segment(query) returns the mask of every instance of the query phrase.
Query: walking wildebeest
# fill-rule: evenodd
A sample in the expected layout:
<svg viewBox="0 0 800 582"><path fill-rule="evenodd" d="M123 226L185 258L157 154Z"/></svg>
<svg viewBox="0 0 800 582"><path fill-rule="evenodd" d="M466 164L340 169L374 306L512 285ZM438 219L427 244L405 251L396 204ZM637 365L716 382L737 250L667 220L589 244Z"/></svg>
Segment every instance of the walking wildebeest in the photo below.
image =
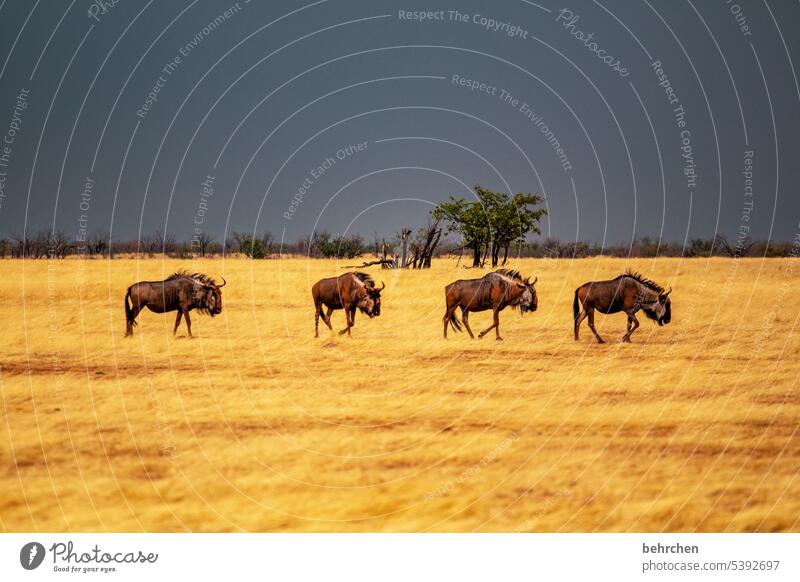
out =
<svg viewBox="0 0 800 582"><path fill-rule="evenodd" d="M196 309L214 316L222 312L221 288L226 284L224 277L222 285L216 284L213 279L203 274L178 271L162 282L138 282L127 289L125 300L126 324L126 337L133 334L133 328L136 324L135 318L145 306L155 313L178 311L173 333L177 331L182 315L185 319L189 337L192 337L189 311Z"/></svg>
<svg viewBox="0 0 800 582"><path fill-rule="evenodd" d="M507 306L519 309L523 313L527 311L536 311L538 304L537 294L534 286L538 280L538 277L531 283L529 277L524 280L517 270L500 269L486 275L480 279L454 281L446 287L446 312L444 318L444 336L446 340L448 323L457 331L461 332L461 327L455 315L456 308L461 307L463 323L472 339L475 337L468 323L468 312L473 311L481 311L493 309L494 323L477 336L481 338L492 329L496 329L496 340L502 340L499 331L499 312Z"/></svg>
<svg viewBox="0 0 800 582"><path fill-rule="evenodd" d="M371 318L380 315L381 297L381 292L385 287L384 282L380 288L375 287L374 281L368 274L361 272L350 272L337 277L323 279L314 284L312 288L312 295L315 307L315 337L319 337L318 329L319 319L321 315L325 324L332 330L330 315L335 309L344 309L348 326L339 332L339 335L347 334L351 335L350 329L354 326L356 309L359 309ZM327 307L327 314L322 311L323 306Z"/></svg>
<svg viewBox="0 0 800 582"><path fill-rule="evenodd" d="M576 289L573 303L574 329L575 341L579 340L579 327L584 318L588 318L588 324L600 344L604 342L594 326L594 310L609 314L623 311L628 315L627 330L621 341L630 343L630 336L640 326L635 314L640 308L647 317L655 321L660 325L668 324L671 319L671 302L669 298L672 288L666 291L659 285L635 272L629 270L613 280L586 283ZM579 302L584 307L581 312Z"/></svg>

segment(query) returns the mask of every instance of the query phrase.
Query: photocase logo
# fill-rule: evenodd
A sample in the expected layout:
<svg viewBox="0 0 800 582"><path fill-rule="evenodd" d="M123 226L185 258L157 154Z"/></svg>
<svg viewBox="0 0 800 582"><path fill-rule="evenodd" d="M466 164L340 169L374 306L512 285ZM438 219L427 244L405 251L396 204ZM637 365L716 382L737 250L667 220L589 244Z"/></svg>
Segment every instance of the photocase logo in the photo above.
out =
<svg viewBox="0 0 800 582"><path fill-rule="evenodd" d="M20 552L20 562L23 568L27 570L34 570L43 562L45 555L45 549L43 545L37 542L30 542L23 546Z"/></svg>

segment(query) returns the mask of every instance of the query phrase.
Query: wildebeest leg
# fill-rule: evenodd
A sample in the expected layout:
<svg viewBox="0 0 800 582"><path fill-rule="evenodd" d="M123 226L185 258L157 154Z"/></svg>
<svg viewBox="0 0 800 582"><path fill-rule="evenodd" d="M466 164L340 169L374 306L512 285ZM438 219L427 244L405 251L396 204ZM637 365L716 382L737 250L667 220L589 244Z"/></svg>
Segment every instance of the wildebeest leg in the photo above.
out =
<svg viewBox="0 0 800 582"><path fill-rule="evenodd" d="M448 325L458 305L447 306L446 312L443 318L443 326L444 324L443 335L444 339L447 339L448 335Z"/></svg>
<svg viewBox="0 0 800 582"><path fill-rule="evenodd" d="M357 311L357 307L355 305L351 308L350 317L350 321L348 329L348 336L351 336L350 328L354 327L355 323L355 316Z"/></svg>
<svg viewBox="0 0 800 582"><path fill-rule="evenodd" d="M628 313L628 328L627 332L623 337L622 341L629 343L630 341L630 337L635 330L639 327L639 323L637 319L634 314Z"/></svg>
<svg viewBox="0 0 800 582"><path fill-rule="evenodd" d="M574 325L574 331L575 341L579 341L579 328L582 322L587 316L587 312L583 309L576 319Z"/></svg>
<svg viewBox="0 0 800 582"><path fill-rule="evenodd" d="M188 331L188 335L191 339L192 335L191 328L191 322L188 309L187 310L183 312L184 317Z"/></svg>
<svg viewBox="0 0 800 582"><path fill-rule="evenodd" d="M141 307L138 305L136 305L131 308L130 313L126 313L126 337L133 335L133 328L135 324L135 319L140 311L141 311Z"/></svg>
<svg viewBox="0 0 800 582"><path fill-rule="evenodd" d="M346 306L345 311L347 327L339 332L339 335L343 335L346 333L351 336L350 328L354 325L355 307L350 308Z"/></svg>
<svg viewBox="0 0 800 582"><path fill-rule="evenodd" d="M587 312L588 324L590 328L596 337L599 344L600 343L605 343L597 331L594 324L594 309L592 309Z"/></svg>
<svg viewBox="0 0 800 582"><path fill-rule="evenodd" d="M319 338L318 327L320 315L322 315L324 322L324 315L322 312L322 306L320 302L315 302L315 338Z"/></svg>
<svg viewBox="0 0 800 582"><path fill-rule="evenodd" d="M334 310L333 308L327 307L327 314L322 311L323 307L321 303L316 307L315 318L315 337L319 337L318 330L318 325L319 317L321 316L323 321L332 332L331 315Z"/></svg>
<svg viewBox="0 0 800 582"><path fill-rule="evenodd" d="M504 339L500 336L499 327L499 310L495 310L494 313L494 326L496 334L496 339L497 341L501 341Z"/></svg>
<svg viewBox="0 0 800 582"><path fill-rule="evenodd" d="M494 320L493 324L486 329L481 332L478 336L479 339L483 337L486 334L493 329L497 330L496 331L496 340L502 340L499 333L499 309L493 309L493 314Z"/></svg>
<svg viewBox="0 0 800 582"><path fill-rule="evenodd" d="M462 314L462 321L465 327L469 334L471 339L475 339L472 331L469 325L468 320L468 314L469 312L467 308L463 307L461 308Z"/></svg>
<svg viewBox="0 0 800 582"><path fill-rule="evenodd" d="M176 319L175 325L173 331L173 335L175 335L179 326L183 314L182 310L178 310L178 313Z"/></svg>

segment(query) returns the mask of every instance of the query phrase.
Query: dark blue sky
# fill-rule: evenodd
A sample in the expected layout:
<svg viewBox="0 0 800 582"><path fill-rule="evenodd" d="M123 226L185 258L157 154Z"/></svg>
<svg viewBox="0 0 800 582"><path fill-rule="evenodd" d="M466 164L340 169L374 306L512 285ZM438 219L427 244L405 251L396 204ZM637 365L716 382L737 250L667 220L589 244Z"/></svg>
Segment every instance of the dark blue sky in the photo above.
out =
<svg viewBox="0 0 800 582"><path fill-rule="evenodd" d="M793 2L570 2L452 2L448 3L362 2L150 2L123 0L102 10L88 0L71 2L6 0L0 9L0 132L13 140L0 163L0 234L54 226L75 237L81 228L111 231L116 238L131 238L160 229L188 239L196 227L220 239L232 231L269 230L292 241L311 230L387 234L424 223L432 205L452 195L467 197L476 182L493 189L544 193L550 212L544 235L609 243L625 242L635 235L675 240L722 233L734 238L742 227L754 238L793 239L800 219L798 192L800 94L794 65L800 66L800 5ZM421 10L436 11L421 23L408 13Z"/></svg>

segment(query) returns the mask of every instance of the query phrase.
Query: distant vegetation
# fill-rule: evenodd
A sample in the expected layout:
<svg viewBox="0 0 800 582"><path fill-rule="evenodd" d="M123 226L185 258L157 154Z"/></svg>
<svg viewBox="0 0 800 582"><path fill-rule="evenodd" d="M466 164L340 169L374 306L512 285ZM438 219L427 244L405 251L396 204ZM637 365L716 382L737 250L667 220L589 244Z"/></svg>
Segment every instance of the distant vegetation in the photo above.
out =
<svg viewBox="0 0 800 582"><path fill-rule="evenodd" d="M336 234L320 231L288 243L279 241L269 231L260 233L234 231L223 242L204 232L187 241L178 241L172 233L157 231L138 239L120 240L112 237L108 231L94 231L81 241L63 231L41 230L24 234L16 232L0 240L0 258L63 258L76 255L88 257L141 256L164 255L177 258L202 257L231 254L257 259L267 259L290 255L318 258L350 259L371 256L376 260L365 260L363 266L378 264L385 268L430 268L433 257L448 256L471 261L471 266L505 265L509 258L581 258L599 256L624 257L777 257L796 256L800 250L800 238L785 243L739 236L731 243L723 234L710 238L693 238L686 243L668 242L645 236L623 243L601 245L595 242L565 241L550 237L532 240L531 235L541 235L540 222L548 211L540 206L545 200L540 194L492 192L477 184L474 188L475 196L469 199L451 197L432 210L426 224L416 230L407 227L389 237L375 234L369 243L359 234Z"/></svg>
<svg viewBox="0 0 800 582"><path fill-rule="evenodd" d="M312 239L311 248L311 253L320 255L325 258L353 258L364 253L365 248L362 237L358 235L349 235L351 236L337 235L333 236L326 232L320 232Z"/></svg>
<svg viewBox="0 0 800 582"><path fill-rule="evenodd" d="M176 258L217 256L223 253L240 255L255 259L267 259L290 255L323 258L388 257L387 261L411 268L425 268L433 257L458 257L466 253L475 265L475 251L462 238L442 237L440 224L434 222L414 233L410 228L389 238L376 236L372 242L366 242L361 235L332 235L326 232L317 233L310 241L308 236L291 243L279 243L269 231L255 236L237 232L227 239L224 245L212 237L204 237L202 243L195 241L178 241L174 235L157 232L138 239L122 240L110 238L107 233L94 233L84 242L77 242L62 231L39 230L26 236L15 234L0 239L0 258L64 258L70 256L98 257L167 255ZM648 237L635 238L631 243L621 243L604 246L596 242L566 241L550 237L532 241L516 241L508 246L508 255L504 245L499 246L500 253L495 256L496 243L489 244L490 253L485 252L486 242L480 244L480 265L491 259L491 265L504 264L508 258L581 258L599 256L622 257L785 257L797 255L800 242L779 242L747 239L731 242L723 234L712 238L693 238L686 245L676 242L667 242ZM405 263L400 258L404 241L407 241L407 255Z"/></svg>

